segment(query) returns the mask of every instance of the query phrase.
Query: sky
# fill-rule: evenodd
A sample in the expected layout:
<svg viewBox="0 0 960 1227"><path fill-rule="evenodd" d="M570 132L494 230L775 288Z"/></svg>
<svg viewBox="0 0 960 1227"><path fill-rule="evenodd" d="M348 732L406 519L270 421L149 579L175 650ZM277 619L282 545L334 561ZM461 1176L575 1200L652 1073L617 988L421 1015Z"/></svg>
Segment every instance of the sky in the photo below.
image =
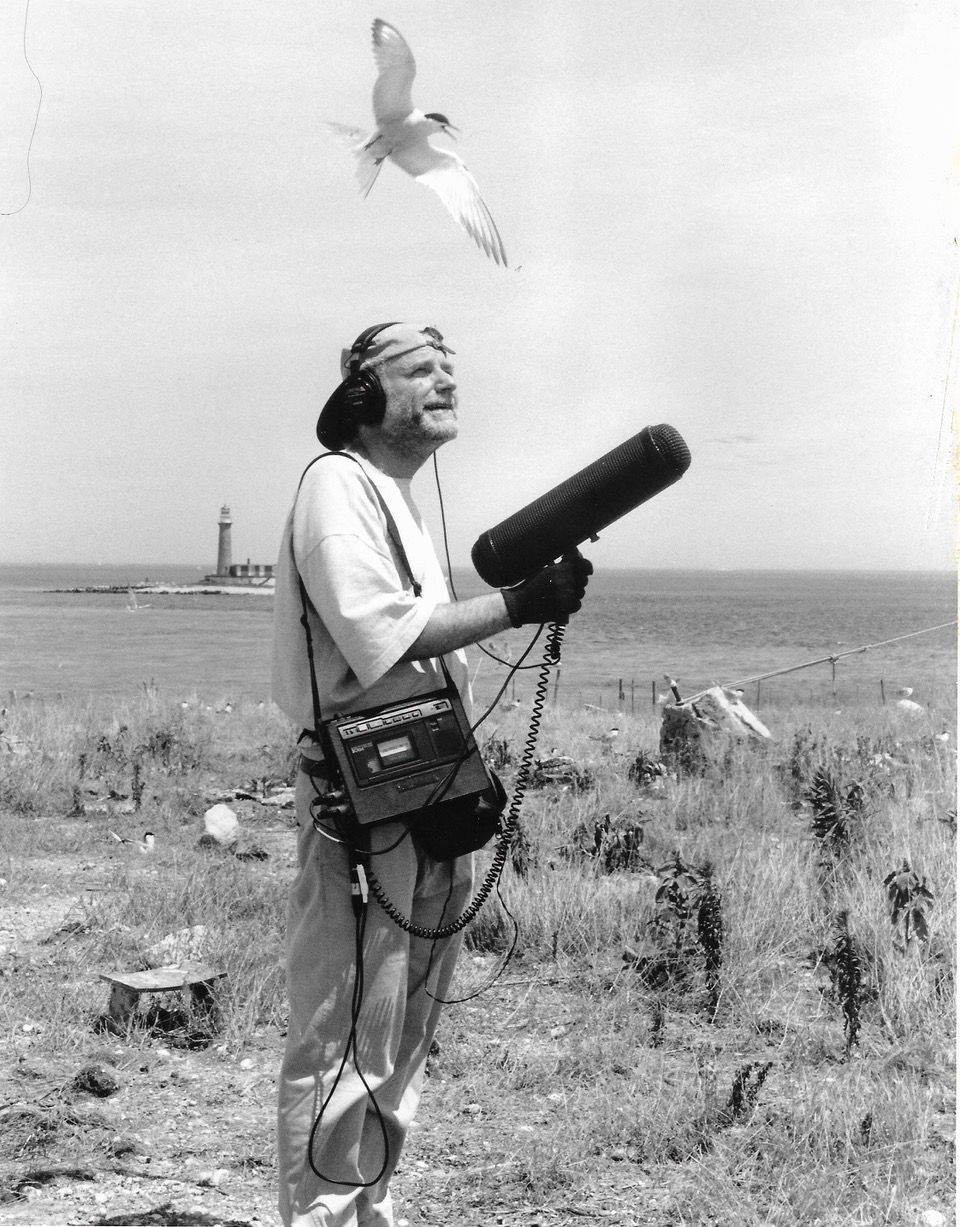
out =
<svg viewBox="0 0 960 1227"><path fill-rule="evenodd" d="M648 425L668 422L685 438L694 459L682 480L606 529L587 554L603 567L943 569L955 566L958 224L960 217L960 28L954 0L673 0L512 3L500 0L393 0L387 5L325 0L10 0L0 18L0 395L0 562L215 563L220 504L232 508L234 561L272 562L301 468L316 454L315 415L337 383L340 352L365 326L394 318L438 326L456 352L461 436L437 455L453 565L466 565L477 536ZM506 269L483 257L431 192L388 163L367 199L360 197L350 156L325 121L372 127L372 18L396 25L417 57L414 104L444 114L461 130L455 147L476 177L509 253ZM437 534L437 498L429 466L416 477L413 491Z"/></svg>

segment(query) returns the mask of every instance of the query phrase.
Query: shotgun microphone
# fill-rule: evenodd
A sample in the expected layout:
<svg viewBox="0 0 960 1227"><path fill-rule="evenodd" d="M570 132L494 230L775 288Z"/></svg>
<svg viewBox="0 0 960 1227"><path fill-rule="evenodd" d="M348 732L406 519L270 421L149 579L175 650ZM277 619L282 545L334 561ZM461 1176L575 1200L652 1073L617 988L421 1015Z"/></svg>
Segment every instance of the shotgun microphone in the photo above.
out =
<svg viewBox="0 0 960 1227"><path fill-rule="evenodd" d="M470 553L477 573L491 587L509 587L520 582L590 538L595 538L599 531L677 481L689 466L692 457L680 433L670 425L662 424L646 428L479 537Z"/></svg>

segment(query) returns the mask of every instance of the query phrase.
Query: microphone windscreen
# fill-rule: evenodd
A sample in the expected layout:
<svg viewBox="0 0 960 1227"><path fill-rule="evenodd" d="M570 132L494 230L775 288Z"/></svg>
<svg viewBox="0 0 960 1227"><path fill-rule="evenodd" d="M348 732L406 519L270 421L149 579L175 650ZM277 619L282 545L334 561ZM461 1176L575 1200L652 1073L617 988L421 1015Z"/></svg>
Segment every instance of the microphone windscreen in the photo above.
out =
<svg viewBox="0 0 960 1227"><path fill-rule="evenodd" d="M691 457L685 441L672 426L662 424L646 428L479 537L470 553L478 575L492 587L511 587L571 550L679 479L690 465Z"/></svg>

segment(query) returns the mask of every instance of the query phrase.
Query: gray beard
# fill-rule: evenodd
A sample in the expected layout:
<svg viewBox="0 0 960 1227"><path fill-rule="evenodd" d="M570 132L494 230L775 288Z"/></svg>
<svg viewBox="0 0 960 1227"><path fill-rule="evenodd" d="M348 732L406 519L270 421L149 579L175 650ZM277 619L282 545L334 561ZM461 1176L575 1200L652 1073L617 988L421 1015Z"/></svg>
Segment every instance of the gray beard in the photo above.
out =
<svg viewBox="0 0 960 1227"><path fill-rule="evenodd" d="M384 434L383 438L396 453L408 460L414 460L429 455L444 443L456 438L458 431L458 425L455 418L446 419L441 423L430 418L430 411L425 411L418 419L405 421Z"/></svg>

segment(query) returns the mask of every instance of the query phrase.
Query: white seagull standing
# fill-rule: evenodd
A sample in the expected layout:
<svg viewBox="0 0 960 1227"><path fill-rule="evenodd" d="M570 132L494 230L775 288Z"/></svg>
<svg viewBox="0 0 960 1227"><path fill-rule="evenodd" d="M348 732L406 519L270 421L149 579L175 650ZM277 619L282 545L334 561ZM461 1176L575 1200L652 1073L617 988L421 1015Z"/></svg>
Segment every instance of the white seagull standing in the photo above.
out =
<svg viewBox="0 0 960 1227"><path fill-rule="evenodd" d="M480 194L477 182L459 157L451 151L434 146L428 137L439 132L450 135L457 130L444 115L435 112L425 113L413 107L411 90L417 66L410 48L397 30L381 19L375 19L372 28L374 56L379 70L373 93L373 108L377 131L368 136L362 129L334 123L328 125L351 144L363 196L368 195L386 158L390 158L407 173L436 192L453 216L482 250L498 264L507 265L507 257L496 225Z"/></svg>

